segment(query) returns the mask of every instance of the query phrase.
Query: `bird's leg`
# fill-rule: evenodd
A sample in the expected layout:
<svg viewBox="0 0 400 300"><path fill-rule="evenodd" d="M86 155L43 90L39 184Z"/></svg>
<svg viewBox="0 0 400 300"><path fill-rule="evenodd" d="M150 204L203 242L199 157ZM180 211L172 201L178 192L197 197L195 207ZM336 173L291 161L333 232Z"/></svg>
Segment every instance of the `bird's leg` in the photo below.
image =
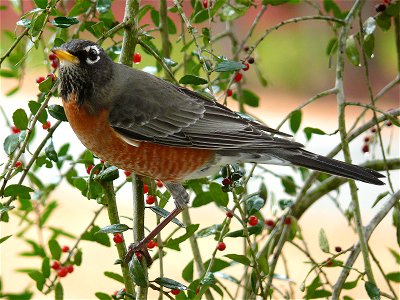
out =
<svg viewBox="0 0 400 300"><path fill-rule="evenodd" d="M147 250L147 244L173 219L178 215L186 208L189 201L189 195L186 190L182 185L174 183L169 182L165 182L164 184L174 199L176 207L168 216L164 219L143 239L137 243L130 245L127 253L124 260L126 264L131 260L134 253L139 251L139 252L143 253L146 259L147 265L152 265L152 260Z"/></svg>

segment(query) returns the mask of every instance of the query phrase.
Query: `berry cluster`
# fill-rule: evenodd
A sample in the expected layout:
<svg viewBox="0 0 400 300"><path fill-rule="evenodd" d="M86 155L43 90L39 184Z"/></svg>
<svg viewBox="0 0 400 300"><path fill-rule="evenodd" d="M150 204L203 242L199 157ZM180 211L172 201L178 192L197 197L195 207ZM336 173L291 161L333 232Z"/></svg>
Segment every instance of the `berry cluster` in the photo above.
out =
<svg viewBox="0 0 400 300"><path fill-rule="evenodd" d="M241 187L241 178L243 177L244 173L240 170L234 167L232 171L231 168L227 166L223 168L221 172L223 177L222 184L222 189L225 193L226 192L232 191L232 189L240 189ZM235 190L236 192L240 192L240 190Z"/></svg>
<svg viewBox="0 0 400 300"><path fill-rule="evenodd" d="M254 58L250 57L250 59L249 57L246 63L246 61L242 61L242 63L246 66L241 70L245 71L248 71L250 68L250 64L253 64L254 62ZM242 74L239 70L238 72L236 72L234 77L233 80L233 81L237 83L241 81L243 77L243 72ZM226 92L227 97L228 97L232 96L233 92L231 89L228 89ZM246 46L248 51L248 47L246 45L245 49L246 48Z"/></svg>
<svg viewBox="0 0 400 300"><path fill-rule="evenodd" d="M372 144L375 139L375 136L377 132L377 128L376 127L372 127L370 130L370 132L371 134L365 136L364 139L364 143L361 149L363 153L369 153L370 151L370 144ZM387 127L391 127L392 126L392 122L389 120L387 120L385 124Z"/></svg>
<svg viewBox="0 0 400 300"><path fill-rule="evenodd" d="M63 278L61 277L66 277L68 274L73 272L74 270L74 266L70 264L66 264L64 265L62 264L58 261L54 261L51 266L51 268L57 272L58 277ZM61 249L63 253L66 253L70 251L70 250L69 246L63 246L62 249Z"/></svg>

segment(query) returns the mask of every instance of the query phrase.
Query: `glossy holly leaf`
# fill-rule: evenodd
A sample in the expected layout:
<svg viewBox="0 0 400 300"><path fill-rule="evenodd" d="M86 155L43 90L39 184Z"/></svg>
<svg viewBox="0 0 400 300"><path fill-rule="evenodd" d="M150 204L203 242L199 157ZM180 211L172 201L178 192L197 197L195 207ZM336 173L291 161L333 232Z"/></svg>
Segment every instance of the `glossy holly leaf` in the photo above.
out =
<svg viewBox="0 0 400 300"><path fill-rule="evenodd" d="M78 250L74 256L74 263L76 266L80 266L82 262L82 256L83 254L81 250Z"/></svg>
<svg viewBox="0 0 400 300"><path fill-rule="evenodd" d="M354 35L352 35L348 37L346 41L346 54L350 62L355 66L359 66L360 64L360 58L358 50L356 45L356 41Z"/></svg>
<svg viewBox="0 0 400 300"><path fill-rule="evenodd" d="M40 33L43 28L45 24L46 18L46 14L42 13L41 13L34 19L33 24L31 28L31 35L32 37L36 37Z"/></svg>
<svg viewBox="0 0 400 300"><path fill-rule="evenodd" d="M205 10L201 10L194 15L192 19L192 21L194 24L198 24L203 22L207 20L209 16L208 10L204 9Z"/></svg>
<svg viewBox="0 0 400 300"><path fill-rule="evenodd" d="M293 177L289 176L284 176L282 177L281 178L281 182L283 186L286 193L290 195L295 195L296 193L296 186Z"/></svg>
<svg viewBox="0 0 400 300"><path fill-rule="evenodd" d="M391 25L391 17L388 15L384 13L380 13L375 19L378 26L384 31L386 31L390 29Z"/></svg>
<svg viewBox="0 0 400 300"><path fill-rule="evenodd" d="M182 278L188 282L192 282L193 280L194 267L194 263L192 259L185 267L182 272Z"/></svg>
<svg viewBox="0 0 400 300"><path fill-rule="evenodd" d="M96 10L101 14L103 14L109 11L111 7L112 2L110 1L112 0L97 0L96 3Z"/></svg>
<svg viewBox="0 0 400 300"><path fill-rule="evenodd" d="M103 233L120 233L128 230L131 229L130 227L124 224L111 224L113 225L109 225L102 228L98 231L97 230L96 234Z"/></svg>
<svg viewBox="0 0 400 300"><path fill-rule="evenodd" d="M48 93L50 90L53 84L53 80L50 76L46 78L43 82L39 83L39 90L44 93Z"/></svg>
<svg viewBox="0 0 400 300"><path fill-rule="evenodd" d="M50 141L48 145L45 149L45 153L47 157L51 160L55 162L58 162L58 157L57 153L54 148L54 145L52 141Z"/></svg>
<svg viewBox="0 0 400 300"><path fill-rule="evenodd" d="M399 283L400 281L400 272L393 272L386 274L386 278L391 281L393 281Z"/></svg>
<svg viewBox="0 0 400 300"><path fill-rule="evenodd" d="M252 107L258 107L259 105L259 96L256 95L256 94L249 90L245 89L242 90L242 95L244 103ZM233 99L238 101L238 97L237 93L234 93L232 97Z"/></svg>
<svg viewBox="0 0 400 300"><path fill-rule="evenodd" d="M326 50L326 55L330 56L331 55L332 55L337 52L338 42L336 37L334 38L332 38L328 43Z"/></svg>
<svg viewBox="0 0 400 300"><path fill-rule="evenodd" d="M255 226L247 227L248 232L249 236L251 235L258 234L262 232L263 226L261 222L260 222ZM245 236L243 228L239 230L233 231L228 233L226 236L227 237L243 237Z"/></svg>
<svg viewBox="0 0 400 300"><path fill-rule="evenodd" d="M22 109L18 109L13 113L12 118L15 126L20 129L23 130L27 129L28 122L28 118L26 112Z"/></svg>
<svg viewBox="0 0 400 300"><path fill-rule="evenodd" d="M214 225L204 228L200 230L196 233L196 237L199 238L201 238L216 234L217 232L221 231L222 227L222 225L220 224L214 224Z"/></svg>
<svg viewBox="0 0 400 300"><path fill-rule="evenodd" d="M375 39L373 34L369 34L364 36L364 41L363 48L367 56L371 58L373 57L374 53Z"/></svg>
<svg viewBox="0 0 400 300"><path fill-rule="evenodd" d="M30 277L36 282L36 286L39 291L43 290L44 284L46 280L42 273L38 271L34 270L36 271L29 272L28 275Z"/></svg>
<svg viewBox="0 0 400 300"><path fill-rule="evenodd" d="M224 256L234 261L247 266L250 266L251 264L250 260L245 256L244 255L234 254L228 254Z"/></svg>
<svg viewBox="0 0 400 300"><path fill-rule="evenodd" d="M261 256L259 257L258 257L257 261L259 266L264 274L264 275L268 275L269 273L269 264L267 259L266 256Z"/></svg>
<svg viewBox="0 0 400 300"><path fill-rule="evenodd" d="M4 150L7 155L11 155L18 147L19 143L19 138L18 134L12 134L8 136L5 138L3 145Z"/></svg>
<svg viewBox="0 0 400 300"><path fill-rule="evenodd" d="M35 3L37 7L42 8L40 9L44 9L46 8L48 3L47 4L47 0L34 0Z"/></svg>
<svg viewBox="0 0 400 300"><path fill-rule="evenodd" d="M170 248L175 250L180 251L180 249L179 245L183 242L189 238L195 233L199 226L199 224L191 224L185 228L186 232L186 233L180 236L181 237L173 238L169 239L164 245L164 247Z"/></svg>
<svg viewBox="0 0 400 300"><path fill-rule="evenodd" d="M108 294L101 292L96 292L95 295L99 300L112 300L115 298L113 298Z"/></svg>
<svg viewBox="0 0 400 300"><path fill-rule="evenodd" d="M329 253L329 243L325 232L323 228L321 228L319 234L319 246L322 251L326 253Z"/></svg>
<svg viewBox="0 0 400 300"><path fill-rule="evenodd" d="M226 60L219 63L215 66L214 71L219 72L231 72L240 70L246 67L245 65L240 62L230 60Z"/></svg>
<svg viewBox="0 0 400 300"><path fill-rule="evenodd" d="M154 282L155 282L161 286L171 289L186 290L187 290L187 287L184 285L172 279L164 277L159 277L154 280Z"/></svg>
<svg viewBox="0 0 400 300"><path fill-rule="evenodd" d="M246 207L247 215L252 215L259 211L265 204L265 203L264 199L263 199L257 195L254 195L245 200L247 201L244 202L246 203Z"/></svg>
<svg viewBox="0 0 400 300"><path fill-rule="evenodd" d="M129 269L131 277L135 284L141 287L147 287L148 285L145 275L145 272L142 265L141 264L136 255L133 255L133 257L129 265Z"/></svg>
<svg viewBox="0 0 400 300"><path fill-rule="evenodd" d="M326 133L320 129L319 128L307 127L303 129L304 132L306 136L307 140L310 140L312 136L312 134L323 135L327 134Z"/></svg>
<svg viewBox="0 0 400 300"><path fill-rule="evenodd" d="M50 239L48 243L49 248L51 255L54 260L59 260L61 256L62 252L62 250L58 242L54 239Z"/></svg>
<svg viewBox="0 0 400 300"><path fill-rule="evenodd" d="M29 101L28 105L31 112L31 113L35 115L39 110L41 106L41 104L35 101ZM44 109L43 109L38 118L39 122L40 122L43 124L47 121L48 115L46 110Z"/></svg>
<svg viewBox="0 0 400 300"><path fill-rule="evenodd" d="M105 271L104 274L105 276L115 280L121 283L122 284L124 284L124 281L123 277L119 274L113 272L107 271Z"/></svg>
<svg viewBox="0 0 400 300"><path fill-rule="evenodd" d="M300 127L300 126L302 119L302 114L301 110L297 110L293 112L292 111L290 118L290 127L293 133L296 133Z"/></svg>
<svg viewBox="0 0 400 300"><path fill-rule="evenodd" d="M7 197L19 197L23 199L29 199L31 198L29 194L29 193L35 191L31 188L20 184L10 184L12 185L8 185L4 190L4 196Z"/></svg>
<svg viewBox="0 0 400 300"><path fill-rule="evenodd" d="M161 217L165 218L166 217L170 214L169 212L162 208L157 206L150 206L149 209ZM170 221L182 228L183 228L186 226L176 218L175 218Z"/></svg>
<svg viewBox="0 0 400 300"><path fill-rule="evenodd" d="M57 283L54 290L55 295L53 296L55 296L55 300L63 300L64 298L64 294L62 284L59 282L57 282Z"/></svg>
<svg viewBox="0 0 400 300"><path fill-rule="evenodd" d="M214 182L211 182L209 186L210 192L209 190L210 196L215 203L220 206L227 206L229 201L229 197L227 193L223 192L220 185L218 183Z"/></svg>
<svg viewBox="0 0 400 300"><path fill-rule="evenodd" d="M119 178L119 173L118 168L114 166L111 166L106 169L101 171L97 176L97 178L101 181L107 182L112 181L118 178Z"/></svg>
<svg viewBox="0 0 400 300"><path fill-rule="evenodd" d="M363 28L365 35L369 35L374 33L376 29L376 25L377 26L375 18L371 17L370 17L364 22L363 27Z"/></svg>
<svg viewBox="0 0 400 300"><path fill-rule="evenodd" d="M230 263L221 259L217 258L215 258L213 262L213 264L210 271L213 272L217 272L230 266ZM211 258L204 263L204 269L206 269L207 270L211 260Z"/></svg>
<svg viewBox="0 0 400 300"><path fill-rule="evenodd" d="M365 290L366 290L369 297L373 300L379 300L380 298L380 291L379 289L374 283L370 282L366 281L368 282L365 282Z"/></svg>
<svg viewBox="0 0 400 300"><path fill-rule="evenodd" d="M183 84L187 84L198 85L206 84L209 82L205 79L195 75L190 75L190 74L182 77L179 81L179 83Z"/></svg>
<svg viewBox="0 0 400 300"><path fill-rule="evenodd" d="M67 122L68 121L66 116L65 113L64 109L62 106L55 104L53 104L48 106L48 111L50 115L54 118L58 120Z"/></svg>
<svg viewBox="0 0 400 300"><path fill-rule="evenodd" d="M361 277L362 276L358 276L356 280L347 282L346 281L343 285L343 289L349 290L354 288L356 287L358 282Z"/></svg>
<svg viewBox="0 0 400 300"><path fill-rule="evenodd" d="M42 265L41 270L44 277L47 278L50 276L50 259L47 257L45 257L42 262Z"/></svg>
<svg viewBox="0 0 400 300"><path fill-rule="evenodd" d="M207 272L203 278L202 277L201 284L204 285L212 285L216 283L216 280L213 273L211 272Z"/></svg>
<svg viewBox="0 0 400 300"><path fill-rule="evenodd" d="M77 18L73 17L56 17L50 22L55 26L61 28L67 28L75 24L79 24L79 20Z"/></svg>

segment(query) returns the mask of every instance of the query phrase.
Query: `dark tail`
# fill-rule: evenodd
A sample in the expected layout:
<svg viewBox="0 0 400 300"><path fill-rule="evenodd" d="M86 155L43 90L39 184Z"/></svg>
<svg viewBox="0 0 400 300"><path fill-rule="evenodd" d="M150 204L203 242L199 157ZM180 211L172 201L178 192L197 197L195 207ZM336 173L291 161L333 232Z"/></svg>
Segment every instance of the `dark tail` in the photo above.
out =
<svg viewBox="0 0 400 300"><path fill-rule="evenodd" d="M299 148L295 149L291 148L284 149L268 149L267 153L288 161L295 165L305 167L319 171L335 175L357 180L376 185L385 185L379 178L385 177L385 176L373 170L339 161L315 154Z"/></svg>

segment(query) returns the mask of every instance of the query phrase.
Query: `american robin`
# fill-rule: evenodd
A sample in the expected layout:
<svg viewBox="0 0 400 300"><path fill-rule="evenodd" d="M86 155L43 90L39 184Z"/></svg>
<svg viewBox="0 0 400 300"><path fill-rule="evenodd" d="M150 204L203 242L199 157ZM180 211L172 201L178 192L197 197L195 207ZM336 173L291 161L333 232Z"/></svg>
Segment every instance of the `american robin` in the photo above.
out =
<svg viewBox="0 0 400 300"><path fill-rule="evenodd" d="M279 132L254 121L246 119L224 106L188 89L170 83L145 72L113 62L101 47L94 42L83 40L72 40L53 50L61 62L60 69L60 93L68 120L72 128L82 143L97 156L122 169L163 181L175 200L176 208L143 240L131 248L130 252L145 249L147 242L155 236L168 222L182 211L187 205L189 197L181 182L185 180L203 177L216 173L223 165L247 162L301 166L332 174L379 185L384 183L377 178L385 177L379 173L359 166L349 164L303 150L303 145L287 139L289 135Z"/></svg>

